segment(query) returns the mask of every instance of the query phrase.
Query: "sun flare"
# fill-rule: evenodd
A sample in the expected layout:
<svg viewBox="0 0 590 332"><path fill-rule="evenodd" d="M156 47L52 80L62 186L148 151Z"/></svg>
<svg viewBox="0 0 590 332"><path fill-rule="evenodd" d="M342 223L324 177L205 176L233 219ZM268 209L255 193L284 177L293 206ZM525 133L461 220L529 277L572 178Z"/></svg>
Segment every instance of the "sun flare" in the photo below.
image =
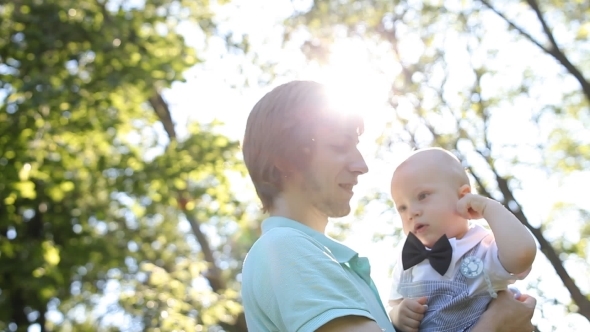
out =
<svg viewBox="0 0 590 332"><path fill-rule="evenodd" d="M389 77L372 66L373 62L369 57L368 50L357 41L346 39L344 40L336 41L332 47L328 63L317 67L309 73L310 78L322 83L326 86L330 104L338 111L356 113L362 116L365 122L366 130L376 125L381 126L390 118L386 106L387 97L391 84Z"/></svg>

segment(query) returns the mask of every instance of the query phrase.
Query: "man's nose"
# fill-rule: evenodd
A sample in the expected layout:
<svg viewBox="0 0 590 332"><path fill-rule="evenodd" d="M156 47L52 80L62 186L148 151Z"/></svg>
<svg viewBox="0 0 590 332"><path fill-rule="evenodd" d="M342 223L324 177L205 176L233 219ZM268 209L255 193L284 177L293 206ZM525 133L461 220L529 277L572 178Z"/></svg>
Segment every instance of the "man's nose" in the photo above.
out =
<svg viewBox="0 0 590 332"><path fill-rule="evenodd" d="M356 150L353 156L349 165L349 170L354 173L363 174L367 173L369 169L363 157L360 152L360 151Z"/></svg>

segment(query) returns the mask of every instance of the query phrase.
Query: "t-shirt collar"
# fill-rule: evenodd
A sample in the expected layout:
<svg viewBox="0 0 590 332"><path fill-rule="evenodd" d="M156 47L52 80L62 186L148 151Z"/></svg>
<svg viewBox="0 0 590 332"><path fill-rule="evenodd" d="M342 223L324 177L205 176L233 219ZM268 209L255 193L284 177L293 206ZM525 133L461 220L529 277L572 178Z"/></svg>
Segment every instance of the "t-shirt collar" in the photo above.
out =
<svg viewBox="0 0 590 332"><path fill-rule="evenodd" d="M358 253L341 243L299 222L288 218L276 216L272 216L263 221L261 225L263 233L267 232L272 229L278 227L289 227L305 233L329 249L336 260L340 263L347 263L353 258L358 256Z"/></svg>

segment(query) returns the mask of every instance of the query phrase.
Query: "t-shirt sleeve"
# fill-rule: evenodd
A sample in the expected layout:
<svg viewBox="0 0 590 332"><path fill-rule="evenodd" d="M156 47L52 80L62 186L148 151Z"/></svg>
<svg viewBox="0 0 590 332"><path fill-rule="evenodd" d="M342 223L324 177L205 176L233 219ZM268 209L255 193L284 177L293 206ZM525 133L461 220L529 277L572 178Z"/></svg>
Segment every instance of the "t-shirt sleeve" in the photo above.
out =
<svg viewBox="0 0 590 332"><path fill-rule="evenodd" d="M252 290L252 296L262 312L282 331L314 331L328 322L336 318L350 315L363 316L374 320L362 295L351 280L349 272L318 242L301 232L286 228L271 230L248 259L256 259L258 268L254 274L258 280L255 284L261 288Z"/></svg>

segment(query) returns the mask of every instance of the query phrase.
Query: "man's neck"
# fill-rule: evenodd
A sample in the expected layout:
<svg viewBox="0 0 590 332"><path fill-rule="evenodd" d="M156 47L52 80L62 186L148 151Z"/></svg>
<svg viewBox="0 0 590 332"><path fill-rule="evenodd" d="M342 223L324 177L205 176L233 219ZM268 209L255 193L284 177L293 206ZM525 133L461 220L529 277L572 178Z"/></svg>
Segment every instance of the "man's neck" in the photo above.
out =
<svg viewBox="0 0 590 332"><path fill-rule="evenodd" d="M301 200L294 199L294 197L287 197L283 193L275 198L273 207L269 212L270 216L278 216L291 219L301 223L323 234L328 222L328 217L320 212L313 206L302 204Z"/></svg>

